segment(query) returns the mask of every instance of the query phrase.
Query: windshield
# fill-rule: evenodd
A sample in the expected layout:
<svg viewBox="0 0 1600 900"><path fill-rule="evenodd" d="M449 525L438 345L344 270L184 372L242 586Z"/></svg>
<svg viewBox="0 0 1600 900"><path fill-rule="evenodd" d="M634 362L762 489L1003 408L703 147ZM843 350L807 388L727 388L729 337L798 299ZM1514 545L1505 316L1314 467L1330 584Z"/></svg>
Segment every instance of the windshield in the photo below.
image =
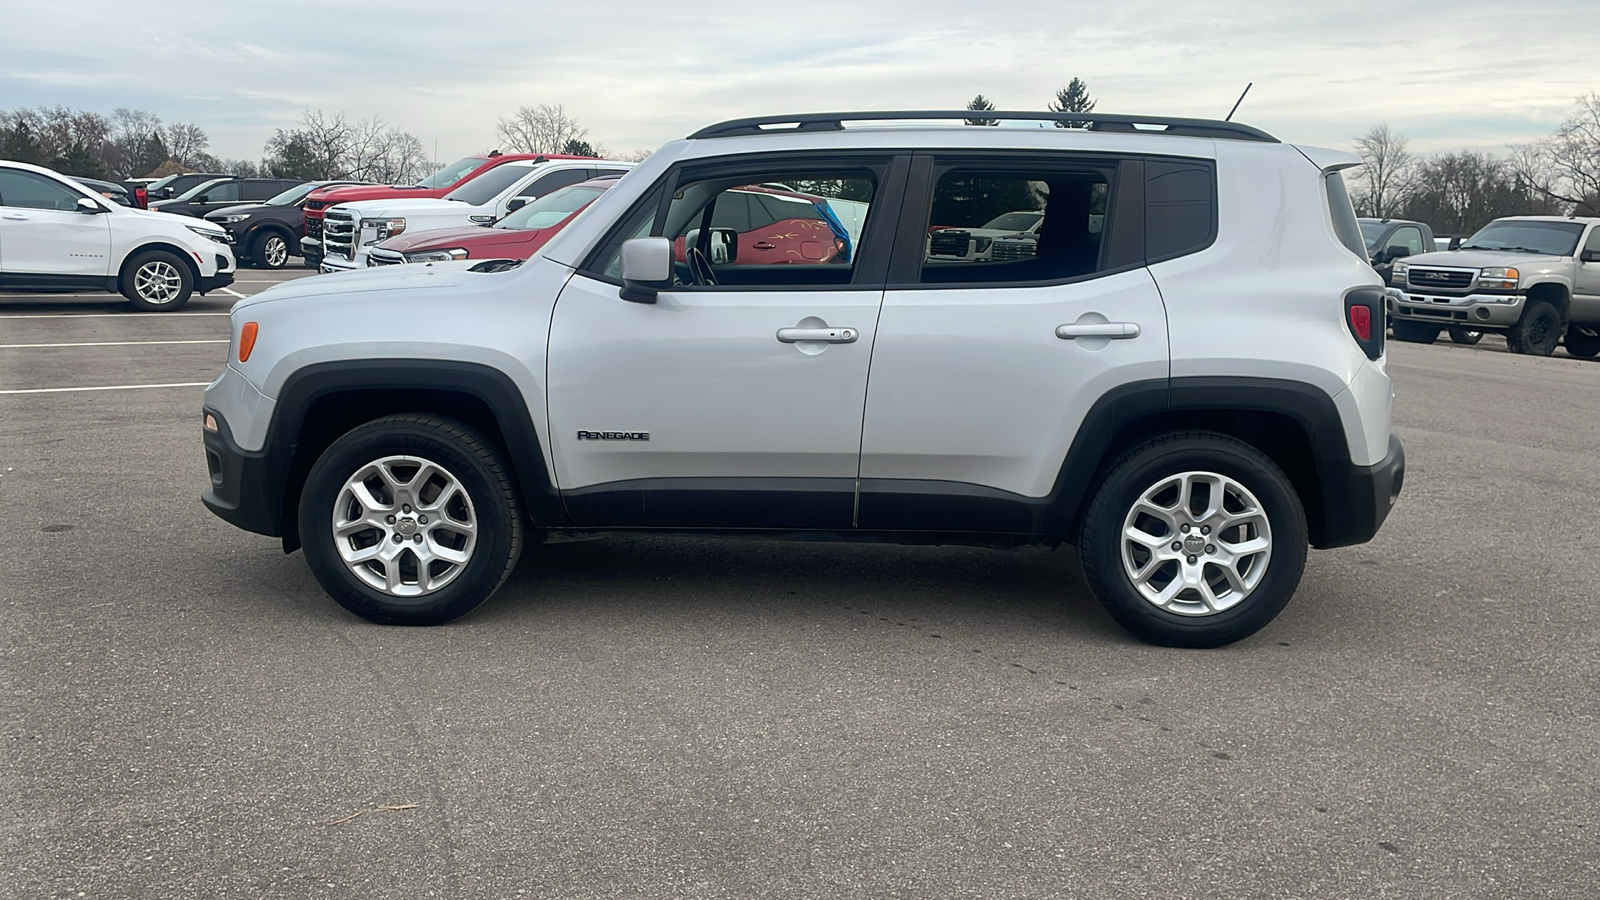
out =
<svg viewBox="0 0 1600 900"><path fill-rule="evenodd" d="M585 206L605 191L609 186L580 184L562 188L532 202L501 219L494 227L512 230L535 229L548 227L558 223Z"/></svg>
<svg viewBox="0 0 1600 900"><path fill-rule="evenodd" d="M439 169L420 182L416 186L433 189L450 187L486 161L484 157L478 156L470 156L454 162Z"/></svg>
<svg viewBox="0 0 1600 900"><path fill-rule="evenodd" d="M463 202L475 206L483 205L520 180L530 174L531 168L525 165L505 164L489 170L445 195L443 199Z"/></svg>
<svg viewBox="0 0 1600 900"><path fill-rule="evenodd" d="M172 198L174 203L189 200L205 192L210 188L215 185L228 181L230 179L224 178L216 178L202 182L179 196Z"/></svg>
<svg viewBox="0 0 1600 900"><path fill-rule="evenodd" d="M276 206L286 206L293 205L301 201L312 191L322 185L316 182L309 182L295 186L265 201L263 205Z"/></svg>
<svg viewBox="0 0 1600 900"><path fill-rule="evenodd" d="M1016 211L1003 214L987 222L983 227L987 229L992 229L1014 231L1025 231L1031 228L1041 220L1043 214L1039 212L1023 211Z"/></svg>
<svg viewBox="0 0 1600 900"><path fill-rule="evenodd" d="M1463 243L1461 249L1505 250L1563 256L1572 256L1584 227L1583 223L1516 220L1500 220L1488 224Z"/></svg>
<svg viewBox="0 0 1600 900"><path fill-rule="evenodd" d="M1389 228L1384 224L1379 222L1361 222L1360 227L1361 235L1369 253L1375 249L1378 241Z"/></svg>

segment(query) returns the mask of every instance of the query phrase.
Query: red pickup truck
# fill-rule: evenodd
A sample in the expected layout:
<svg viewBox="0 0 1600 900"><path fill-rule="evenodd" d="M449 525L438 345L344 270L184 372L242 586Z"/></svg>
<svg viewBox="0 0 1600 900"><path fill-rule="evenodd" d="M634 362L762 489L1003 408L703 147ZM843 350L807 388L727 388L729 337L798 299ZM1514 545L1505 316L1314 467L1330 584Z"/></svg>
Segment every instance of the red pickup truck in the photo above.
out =
<svg viewBox="0 0 1600 900"><path fill-rule="evenodd" d="M323 231L325 210L334 205L358 201L396 197L440 198L453 189L474 179L497 166L517 160L587 159L591 157L556 154L507 154L497 151L465 157L441 168L417 184L409 186L375 185L318 189L309 195L303 206L307 234L301 239L302 257L306 268L319 269L323 255Z"/></svg>

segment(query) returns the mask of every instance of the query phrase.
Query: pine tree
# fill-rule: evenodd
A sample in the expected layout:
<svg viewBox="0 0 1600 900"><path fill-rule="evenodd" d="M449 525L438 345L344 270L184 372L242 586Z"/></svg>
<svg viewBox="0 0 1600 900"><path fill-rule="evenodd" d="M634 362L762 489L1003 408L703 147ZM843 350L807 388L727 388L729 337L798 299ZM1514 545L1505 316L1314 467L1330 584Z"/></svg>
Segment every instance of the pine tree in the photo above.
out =
<svg viewBox="0 0 1600 900"><path fill-rule="evenodd" d="M1055 101L1048 105L1051 111L1061 113L1087 113L1093 111L1097 102L1088 95L1086 83L1074 76L1067 86L1057 91ZM1056 121L1056 127L1067 128L1071 127L1082 128L1090 126L1090 121Z"/></svg>
<svg viewBox="0 0 1600 900"><path fill-rule="evenodd" d="M991 111L995 109L993 102L986 98L980 93L967 103L965 108L974 111ZM995 126L1000 123L995 119L966 119L965 124L975 126Z"/></svg>

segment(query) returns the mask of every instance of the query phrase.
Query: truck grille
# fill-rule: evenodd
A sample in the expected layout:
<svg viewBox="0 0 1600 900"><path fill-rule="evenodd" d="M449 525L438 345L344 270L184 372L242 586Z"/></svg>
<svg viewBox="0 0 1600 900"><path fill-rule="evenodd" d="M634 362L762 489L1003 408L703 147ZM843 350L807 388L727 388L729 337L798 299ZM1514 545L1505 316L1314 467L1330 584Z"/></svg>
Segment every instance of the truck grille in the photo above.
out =
<svg viewBox="0 0 1600 900"><path fill-rule="evenodd" d="M325 214L322 236L325 256L339 256L353 261L359 238L359 223L355 216L351 213L335 208Z"/></svg>
<svg viewBox="0 0 1600 900"><path fill-rule="evenodd" d="M967 256L970 238L970 234L965 231L947 230L935 231L930 235L928 252L930 256L954 257L963 258Z"/></svg>
<svg viewBox="0 0 1600 900"><path fill-rule="evenodd" d="M1019 239L1007 240L1001 239L995 241L992 250L992 258L997 261L1007 261L1033 258L1037 256L1037 242L1032 239Z"/></svg>
<svg viewBox="0 0 1600 900"><path fill-rule="evenodd" d="M1476 270L1441 269L1413 267L1408 270L1407 280L1410 287L1427 290L1464 291L1470 288L1476 279L1477 274Z"/></svg>
<svg viewBox="0 0 1600 900"><path fill-rule="evenodd" d="M305 221L306 231L307 236L316 240L321 240L323 233L323 218L317 218L313 219L308 217Z"/></svg>
<svg viewBox="0 0 1600 900"><path fill-rule="evenodd" d="M393 250L375 248L368 252L367 263L368 267L405 264L406 260L403 254Z"/></svg>

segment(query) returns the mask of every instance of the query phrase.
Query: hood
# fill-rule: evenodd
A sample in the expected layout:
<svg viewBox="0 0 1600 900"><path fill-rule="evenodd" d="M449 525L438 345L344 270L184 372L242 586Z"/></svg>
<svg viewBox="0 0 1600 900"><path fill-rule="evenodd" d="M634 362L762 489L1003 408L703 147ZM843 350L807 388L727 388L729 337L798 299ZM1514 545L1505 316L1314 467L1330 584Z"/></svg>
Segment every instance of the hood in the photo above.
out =
<svg viewBox="0 0 1600 900"><path fill-rule="evenodd" d="M518 245L538 242L547 229L505 229L475 226L458 227L409 232L382 242L377 247L404 253L457 248L467 249L473 258L483 258L477 249L505 245Z"/></svg>
<svg viewBox="0 0 1600 900"><path fill-rule="evenodd" d="M242 204L211 211L204 216L207 220L214 220L226 216L253 213L268 208L265 204Z"/></svg>
<svg viewBox="0 0 1600 900"><path fill-rule="evenodd" d="M466 216L481 212L480 208L456 201L428 198L390 198L351 202L340 202L327 208L345 207L365 217L404 217L410 215L459 215L464 222Z"/></svg>
<svg viewBox="0 0 1600 900"><path fill-rule="evenodd" d="M310 199L325 203L330 206L343 203L395 197L426 198L441 197L446 190L425 188L412 186L365 185L321 189L314 191L309 195Z"/></svg>
<svg viewBox="0 0 1600 900"><path fill-rule="evenodd" d="M216 228L223 228L217 222L209 222L197 217L176 213L171 213L153 209L146 210L135 207L124 207L120 205L113 205L113 214L140 216L173 226L186 226L198 224L202 222Z"/></svg>
<svg viewBox="0 0 1600 900"><path fill-rule="evenodd" d="M236 303L233 309L237 311L262 304L307 298L325 303L340 296L380 291L407 290L447 290L449 294L481 284L488 274L468 271L478 260L377 267L309 277L281 283Z"/></svg>
<svg viewBox="0 0 1600 900"><path fill-rule="evenodd" d="M1401 258L1397 261L1412 265L1470 268L1499 267L1516 267L1520 269L1545 268L1565 262L1565 258L1557 256L1520 252L1485 250L1455 250L1430 252Z"/></svg>

